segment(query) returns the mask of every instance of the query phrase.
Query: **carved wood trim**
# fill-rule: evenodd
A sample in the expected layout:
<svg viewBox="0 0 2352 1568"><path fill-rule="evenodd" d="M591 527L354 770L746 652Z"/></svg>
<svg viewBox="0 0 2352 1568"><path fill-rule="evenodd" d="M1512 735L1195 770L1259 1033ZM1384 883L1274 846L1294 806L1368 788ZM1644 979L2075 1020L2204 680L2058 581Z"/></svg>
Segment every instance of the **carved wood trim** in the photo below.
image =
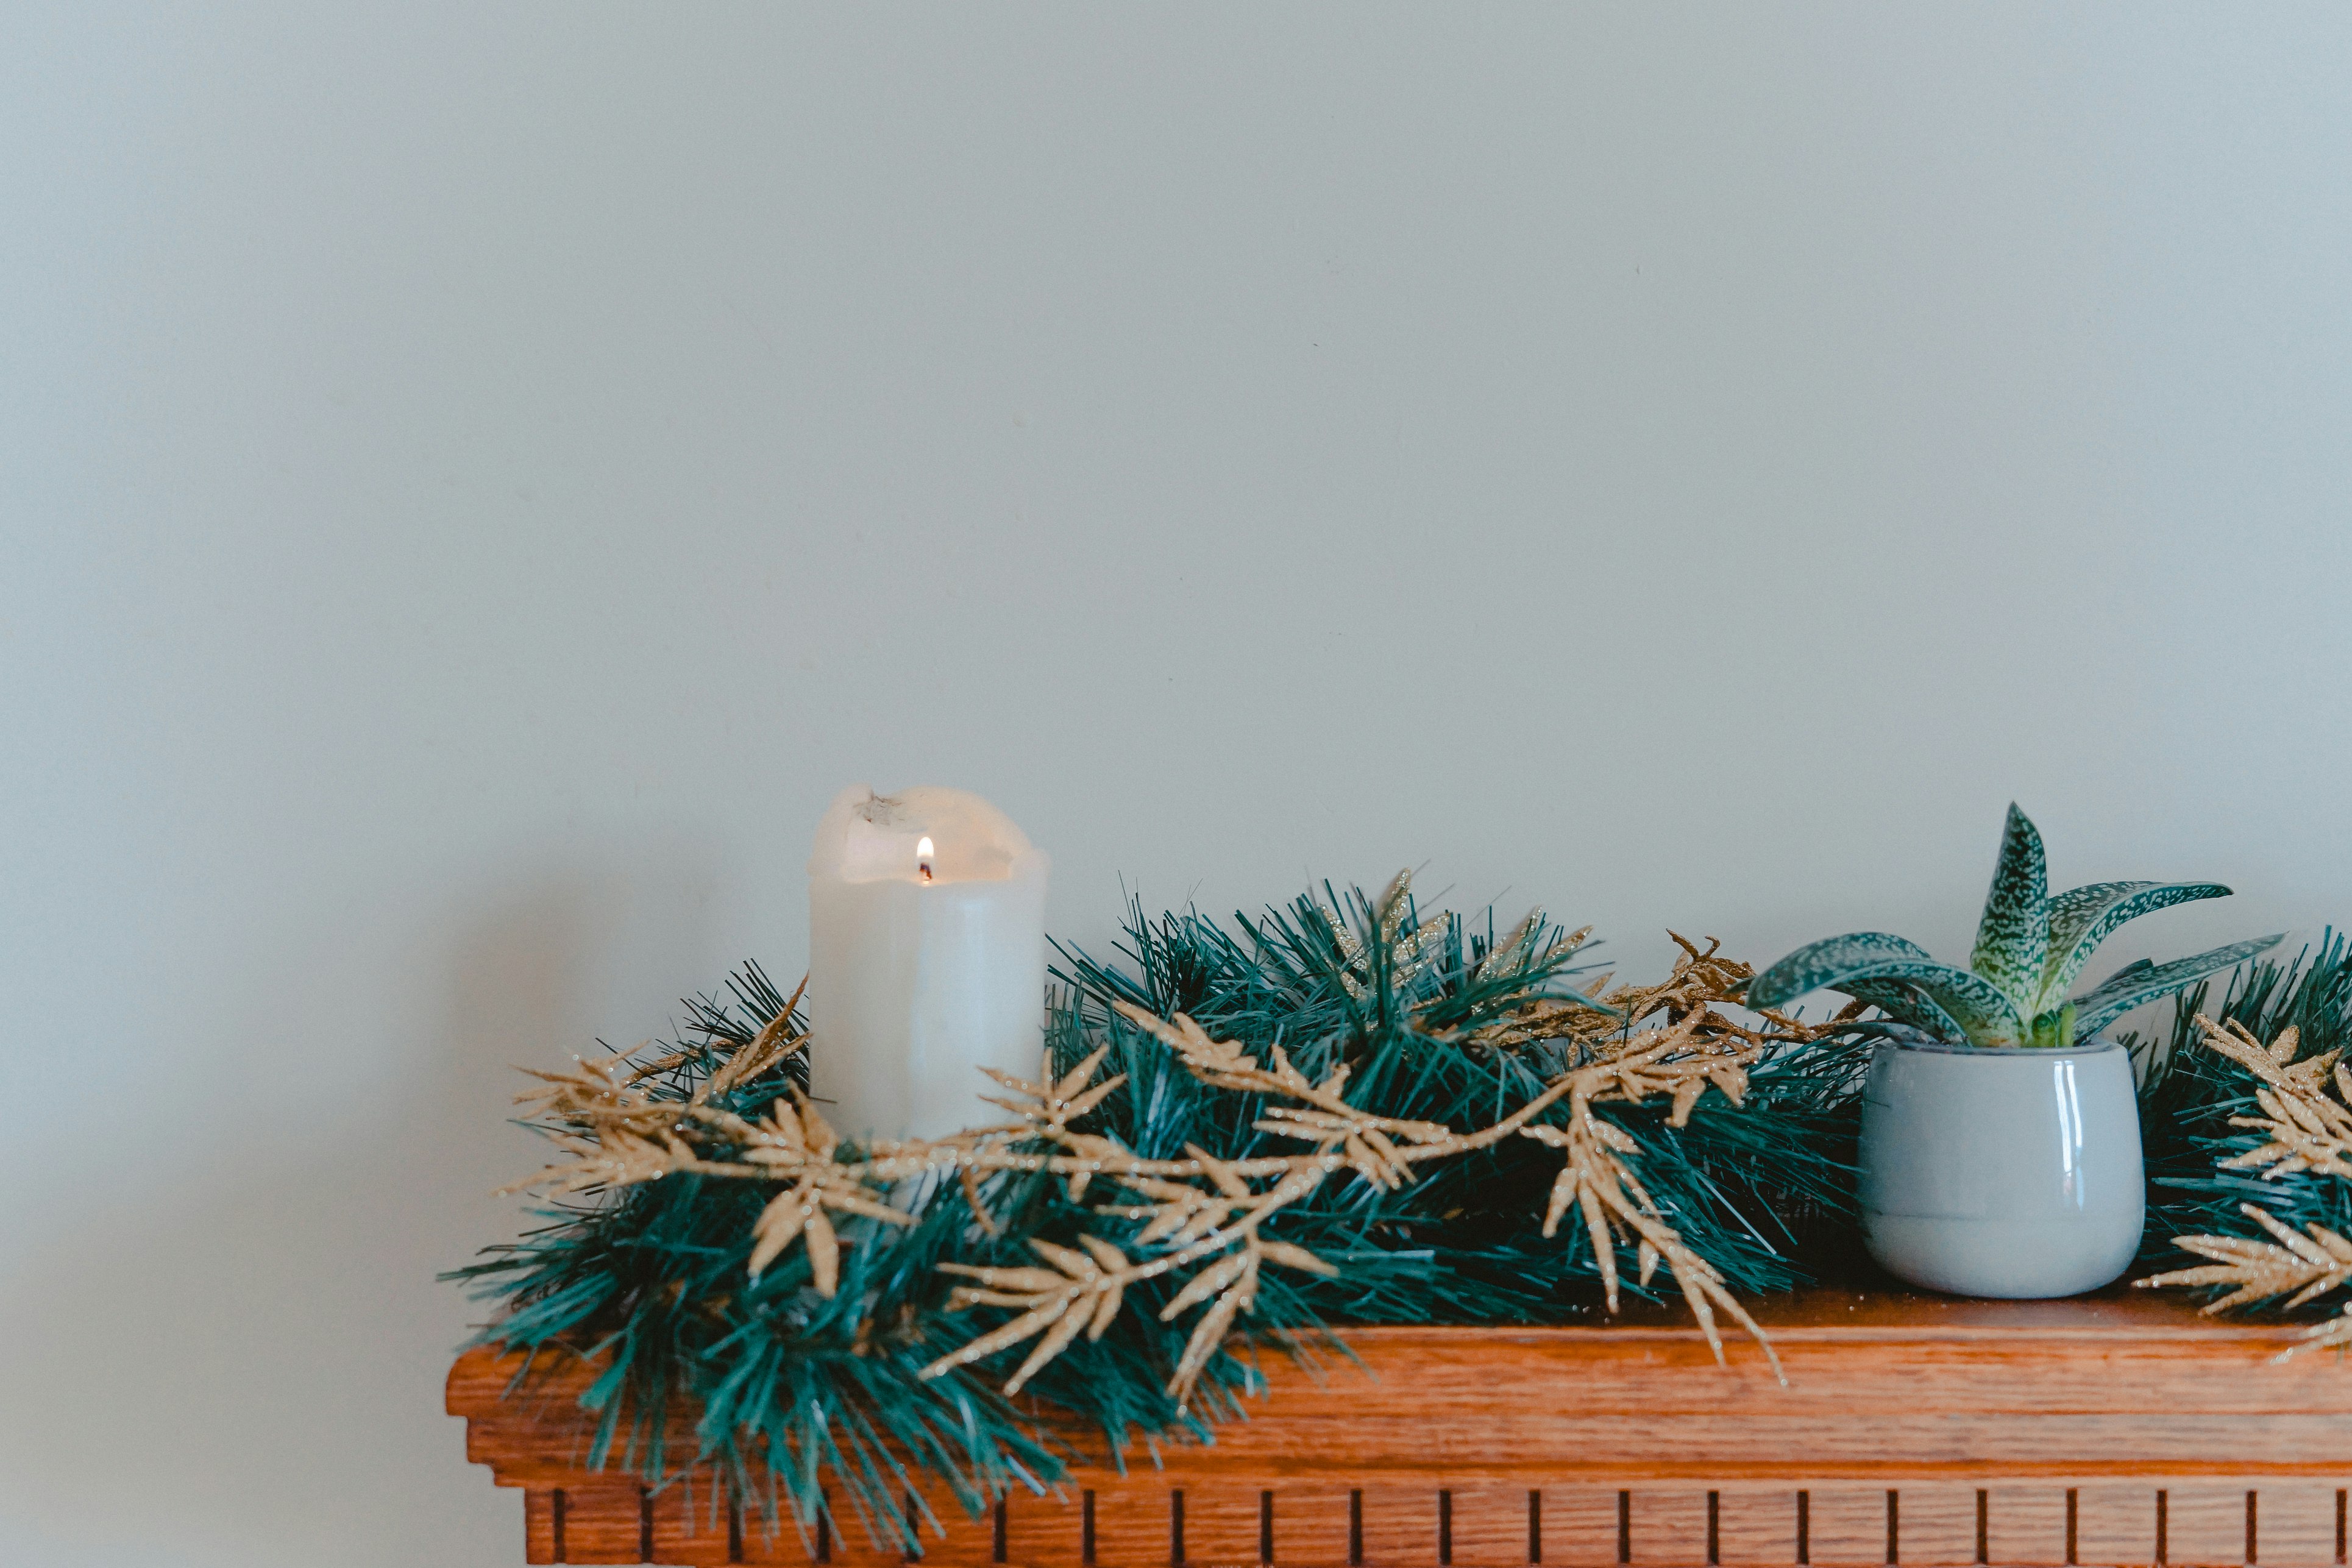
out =
<svg viewBox="0 0 2352 1568"><path fill-rule="evenodd" d="M2061 1302L2002 1303L1819 1292L1761 1313L1790 1371L1782 1389L1748 1346L1718 1370L1696 1332L1657 1320L1598 1329L1360 1329L1346 1335L1362 1364L1301 1367L1268 1352L1269 1396L1210 1446L1173 1448L1160 1470L1081 1467L1056 1497L1017 1494L980 1520L931 1498L945 1528L922 1553L932 1568L1229 1568L1267 1563L1300 1568L1793 1568L2133 1567L2328 1568L2345 1563L2347 1491L2352 1485L2352 1367L2318 1355L2274 1365L2293 1329L2206 1320L2179 1300L2115 1294ZM838 1520L803 1537L739 1511L703 1477L649 1494L630 1474L590 1471L577 1396L592 1367L550 1366L521 1396L505 1397L519 1361L476 1351L451 1369L446 1407L468 1421L468 1456L526 1493L527 1562L824 1564L864 1568L903 1561Z"/></svg>

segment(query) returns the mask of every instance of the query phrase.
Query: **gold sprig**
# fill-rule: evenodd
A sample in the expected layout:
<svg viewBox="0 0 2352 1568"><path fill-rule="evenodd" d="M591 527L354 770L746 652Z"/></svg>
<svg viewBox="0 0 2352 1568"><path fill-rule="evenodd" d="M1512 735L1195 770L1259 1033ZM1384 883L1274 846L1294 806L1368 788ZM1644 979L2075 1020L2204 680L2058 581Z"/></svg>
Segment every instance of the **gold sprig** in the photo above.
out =
<svg viewBox="0 0 2352 1568"><path fill-rule="evenodd" d="M561 1194L652 1181L697 1163L696 1149L681 1136L693 1108L682 1103L656 1101L639 1086L643 1074L618 1077L613 1061L576 1061L571 1071L555 1072L524 1070L549 1086L515 1096L516 1104L528 1105L566 1129L554 1134L555 1145L573 1157L499 1189L500 1195L537 1188Z"/></svg>
<svg viewBox="0 0 2352 1568"><path fill-rule="evenodd" d="M2273 1243L2231 1236L2185 1236L2174 1238L2174 1246L2216 1262L2145 1278L2135 1283L2144 1287L2235 1285L2236 1290L2206 1304L2200 1311L2212 1314L2238 1305L2294 1292L2282 1306L2290 1311L2352 1280L2352 1242L2317 1223L2307 1226L2308 1237L2297 1233L2256 1204L2241 1204L2240 1211L2275 1239Z"/></svg>
<svg viewBox="0 0 2352 1568"><path fill-rule="evenodd" d="M840 1143L835 1132L805 1097L795 1092L791 1100L778 1099L768 1120L754 1126L755 1137L742 1148L742 1158L770 1177L794 1184L771 1200L754 1224L755 1243L748 1270L754 1280L796 1239L803 1239L809 1252L814 1285L821 1296L834 1296L838 1281L838 1241L824 1210L860 1215L889 1225L911 1225L911 1216L887 1204L885 1194L869 1189L864 1163L844 1163L835 1156Z"/></svg>
<svg viewBox="0 0 2352 1568"><path fill-rule="evenodd" d="M1637 1245L1638 1281L1646 1287L1661 1261L1664 1262L1719 1363L1726 1356L1714 1315L1718 1309L1741 1325L1762 1347L1778 1378L1786 1379L1770 1340L1727 1289L1720 1272L1692 1251L1663 1217L1624 1157L1641 1153L1637 1139L1591 1109L1598 1101L1640 1102L1661 1091L1672 1094L1671 1125L1685 1125L1700 1095L1712 1085L1738 1104L1746 1089L1745 1067L1760 1056L1761 1046L1703 1034L1707 1013L1699 1009L1671 1027L1636 1037L1622 1055L1568 1073L1569 1113L1565 1126L1548 1124L1524 1127L1522 1134L1563 1151L1563 1165L1549 1195L1542 1234L1552 1237L1571 1204L1580 1211L1601 1274L1609 1312L1618 1310L1619 1283L1614 1239L1628 1231Z"/></svg>
<svg viewBox="0 0 2352 1568"><path fill-rule="evenodd" d="M1410 1177L1412 1162L1398 1145L1433 1149L1454 1138L1444 1124L1381 1117L1357 1110L1341 1096L1351 1069L1341 1063L1319 1083L1309 1083L1277 1043L1270 1048L1272 1069L1265 1069L1236 1042L1213 1040L1195 1020L1181 1013L1167 1020L1123 1000L1114 1004L1119 1015L1168 1047L1195 1078L1213 1087L1297 1101L1297 1106L1269 1106L1265 1118L1253 1124L1259 1130L1312 1142L1324 1151L1336 1148L1346 1164L1374 1186L1395 1189Z"/></svg>
<svg viewBox="0 0 2352 1568"><path fill-rule="evenodd" d="M2335 1050L2298 1062L2299 1031L2289 1025L2267 1047L2235 1019L2219 1026L2200 1013L2194 1020L2204 1046L2246 1068L2261 1083L2254 1095L2263 1115L2231 1117L2229 1124L2266 1133L2270 1141L2216 1165L2221 1169L2255 1169L2265 1181L2307 1172L2352 1180L2352 1078ZM2235 1287L2202 1307L2206 1314L2285 1295L2282 1310L2293 1310L2352 1281L2352 1240L2314 1222L2301 1235L2258 1205L2245 1203L2239 1209L2273 1239L2213 1235L2176 1236L2174 1246L2212 1262L2140 1279L2138 1287ZM2280 1354L2278 1361L2315 1346L2352 1344L2352 1303L2345 1315L2307 1331L2304 1343Z"/></svg>
<svg viewBox="0 0 2352 1568"><path fill-rule="evenodd" d="M2311 1327L2304 1332L2302 1343L2291 1347L2272 1359L2275 1362L2283 1362L2305 1350L2323 1348L2352 1349L2352 1302L2347 1302L2339 1316Z"/></svg>
<svg viewBox="0 0 2352 1568"><path fill-rule="evenodd" d="M1778 1378L1785 1376L1768 1335L1729 1292L1719 1271L1691 1249L1664 1217L1624 1158L1640 1153L1638 1141L1592 1109L1597 1102L1639 1103L1661 1092L1671 1098L1670 1124L1682 1127L1708 1087L1739 1104L1748 1088L1747 1070L1775 1040L1813 1040L1824 1031L1771 1014L1759 1029L1722 1012L1753 972L1676 936L1684 953L1665 985L1612 994L1619 1019L1663 1015L1673 1021L1640 1034L1589 1042L1600 1059L1561 1075L1509 1117L1467 1134L1441 1124L1376 1117L1345 1102L1346 1065L1311 1082L1276 1044L1265 1065L1235 1041L1219 1041L1183 1013L1166 1019L1121 1001L1118 1014L1164 1044L1196 1078L1215 1087L1293 1102L1269 1107L1257 1128L1314 1144L1312 1153L1275 1161L1222 1162L1189 1147L1207 1186L1134 1171L1124 1185L1152 1202L1101 1211L1146 1223L1136 1241L1175 1240L1179 1250L1138 1266L1104 1238L1085 1238L1093 1264L1063 1249L1048 1256L1063 1271L950 1270L982 1280L980 1290L959 1288L959 1303L1019 1307L1024 1314L924 1370L929 1377L1037 1336L1030 1356L1005 1388L1010 1395L1086 1331L1098 1337L1129 1284L1223 1253L1181 1291L1162 1318L1208 1301L1170 1386L1181 1403L1236 1316L1254 1306L1258 1269L1267 1260L1328 1272L1329 1266L1303 1249L1261 1239L1257 1227L1343 1167L1376 1186L1393 1188L1411 1179L1415 1165L1486 1147L1517 1132L1566 1151L1544 1224L1549 1237L1572 1202L1585 1218L1611 1312L1620 1305L1614 1240L1622 1233L1636 1243L1639 1282L1646 1286L1662 1262L1675 1281L1719 1362L1725 1355L1716 1314L1735 1320L1760 1344ZM1533 1120L1564 1097L1570 1103L1566 1127ZM1249 1186L1250 1176L1280 1178L1262 1195ZM1608 1016L1577 1006L1581 1020ZM1091 1293L1097 1302L1090 1314L1079 1304Z"/></svg>
<svg viewBox="0 0 2352 1568"><path fill-rule="evenodd" d="M806 1032L793 1029L794 1015L807 986L805 976L791 998L750 1042L734 1052L694 1094L698 1103L759 1078L807 1047Z"/></svg>
<svg viewBox="0 0 2352 1568"><path fill-rule="evenodd" d="M522 1071L549 1086L515 1096L515 1101L568 1129L556 1141L576 1158L500 1189L502 1194L537 1187L562 1193L650 1180L698 1164L689 1138L699 1126L731 1143L757 1141L751 1124L710 1103L714 1097L768 1073L807 1047L807 1033L794 1028L794 1013L807 984L805 978L782 1009L682 1101L656 1099L642 1087L646 1080L695 1060L696 1052L679 1052L644 1064L631 1064L626 1055L601 1061L577 1059L569 1071Z"/></svg>
<svg viewBox="0 0 2352 1568"><path fill-rule="evenodd" d="M1037 1335L1042 1337L1003 1390L1009 1397L1084 1332L1097 1340L1116 1318L1129 1285L1177 1270L1219 1253L1226 1255L1189 1281L1159 1315L1169 1322L1204 1302L1212 1302L1189 1338L1168 1387L1181 1408L1238 1313L1254 1310L1259 1270L1267 1262L1328 1276L1339 1271L1307 1249L1259 1236L1257 1228L1275 1213L1315 1189L1327 1173L1316 1165L1300 1165L1264 1194L1255 1193L1234 1166L1194 1147L1189 1149L1212 1181L1214 1199L1188 1186L1145 1177L1129 1183L1162 1199L1158 1204L1114 1208L1105 1212L1151 1219L1136 1239L1140 1244L1172 1236L1183 1246L1140 1264L1107 1239L1081 1234L1084 1254L1038 1239L1030 1244L1055 1270L942 1264L941 1270L980 1281L953 1291L951 1308L981 1304L1021 1308L1023 1314L931 1364L920 1375L929 1379Z"/></svg>
<svg viewBox="0 0 2352 1568"><path fill-rule="evenodd" d="M1709 1038L1740 1040L1758 1048L1813 1041L1832 1031L1832 1024L1807 1025L1778 1010L1759 1009L1760 1024L1750 1024L1722 1008L1739 1002L1753 967L1720 956L1718 941L1710 938L1704 950L1678 933L1667 932L1681 951L1667 979L1654 986L1609 988L1607 975L1589 984L1580 999L1552 996L1534 998L1494 1021L1458 1038L1458 1043L1474 1048L1508 1049L1547 1040L1566 1044L1574 1061L1595 1060L1633 1050L1633 1033L1642 1022L1655 1018L1669 1025L1694 1012L1706 1015L1702 1029ZM1585 939L1589 926L1563 939L1570 948Z"/></svg>
<svg viewBox="0 0 2352 1568"><path fill-rule="evenodd" d="M1329 904L1317 904L1337 948L1337 974L1343 989L1360 1006L1371 997L1375 984L1369 961L1374 946L1386 959L1392 991L1402 991L1444 958L1446 922L1435 920L1405 925L1412 910L1410 868L1398 873L1371 907L1372 942L1370 946ZM1529 934L1541 924L1538 911L1522 929Z"/></svg>
<svg viewBox="0 0 2352 1568"><path fill-rule="evenodd" d="M2220 1028L2200 1014L2195 1020L2208 1047L2247 1068L2263 1083L2255 1095L2263 1116L2231 1118L2231 1125L2267 1131L2272 1141L2222 1163L2221 1168L2260 1168L2266 1179L2312 1171L2352 1179L2352 1071L2339 1061L2340 1049L2300 1061L2293 1060L2299 1046L2299 1030L2290 1025L2266 1049L2236 1019Z"/></svg>

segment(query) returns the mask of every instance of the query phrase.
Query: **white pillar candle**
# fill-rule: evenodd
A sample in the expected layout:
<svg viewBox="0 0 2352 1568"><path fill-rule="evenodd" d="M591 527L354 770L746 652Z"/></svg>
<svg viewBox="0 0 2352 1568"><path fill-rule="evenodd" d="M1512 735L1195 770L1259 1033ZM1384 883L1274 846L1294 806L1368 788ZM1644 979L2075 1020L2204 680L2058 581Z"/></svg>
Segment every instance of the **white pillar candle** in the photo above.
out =
<svg viewBox="0 0 2352 1568"><path fill-rule="evenodd" d="M885 799L858 785L838 795L819 825L810 862L810 970L808 992L814 1092L836 1128L849 1135L936 1137L1002 1119L976 1098L996 1088L979 1070L989 1066L1029 1079L1037 1071L1043 1042L1046 956L1044 915L1048 858L1000 810L975 794L921 786Z"/></svg>

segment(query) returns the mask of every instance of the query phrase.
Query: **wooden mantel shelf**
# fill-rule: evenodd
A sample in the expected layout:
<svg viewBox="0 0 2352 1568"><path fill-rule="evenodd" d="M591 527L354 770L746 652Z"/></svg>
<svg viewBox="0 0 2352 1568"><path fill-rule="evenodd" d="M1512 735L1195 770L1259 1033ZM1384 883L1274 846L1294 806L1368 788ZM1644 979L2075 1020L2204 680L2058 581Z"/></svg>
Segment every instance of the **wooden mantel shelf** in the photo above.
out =
<svg viewBox="0 0 2352 1568"><path fill-rule="evenodd" d="M2352 1486L2352 1369L2324 1352L2274 1364L2294 1330L2202 1318L2184 1300L2136 1291L2045 1303L1819 1291L1759 1306L1789 1375L1780 1387L1754 1346L1733 1341L1728 1368L1717 1367L1697 1331L1661 1314L1598 1328L1346 1330L1358 1358L1307 1368L1268 1354L1269 1395L1209 1445L1164 1448L1161 1468L1081 1466L1056 1496L1017 1495L976 1521L940 1497L923 1556L941 1568L1203 1568L1266 1563L1312 1568L1511 1568L1533 1563L1580 1568L1864 1568L1868 1565L2323 1565L2345 1563L2347 1488ZM506 1398L514 1360L476 1351L451 1370L446 1408L468 1421L468 1456L525 1492L529 1563L895 1563L851 1521L803 1539L714 1504L707 1480L648 1494L630 1474L582 1469L588 1438L574 1401L589 1369L560 1369Z"/></svg>

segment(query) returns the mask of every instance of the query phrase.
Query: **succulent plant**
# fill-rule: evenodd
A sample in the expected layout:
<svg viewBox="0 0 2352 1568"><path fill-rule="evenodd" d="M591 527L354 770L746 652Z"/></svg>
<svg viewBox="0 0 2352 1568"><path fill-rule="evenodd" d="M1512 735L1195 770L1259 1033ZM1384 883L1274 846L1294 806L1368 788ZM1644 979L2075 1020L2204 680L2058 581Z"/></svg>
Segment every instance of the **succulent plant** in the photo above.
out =
<svg viewBox="0 0 2352 1568"><path fill-rule="evenodd" d="M2233 966L2281 940L2275 934L2160 965L2137 960L2078 998L2066 996L2091 956L2107 936L2131 919L2179 904L2230 894L2231 888L2214 883L2101 883L2049 895L2042 841L2032 822L2013 802L2009 809L2001 850L1968 968L1940 963L1916 944L1885 933L1857 933L1816 942L1793 952L1753 978L1746 993L1749 1006L1778 1008L1817 988L1835 990L1876 1008L1892 1025L1886 1032L1987 1047L2063 1047L2091 1037L2126 1012Z"/></svg>

